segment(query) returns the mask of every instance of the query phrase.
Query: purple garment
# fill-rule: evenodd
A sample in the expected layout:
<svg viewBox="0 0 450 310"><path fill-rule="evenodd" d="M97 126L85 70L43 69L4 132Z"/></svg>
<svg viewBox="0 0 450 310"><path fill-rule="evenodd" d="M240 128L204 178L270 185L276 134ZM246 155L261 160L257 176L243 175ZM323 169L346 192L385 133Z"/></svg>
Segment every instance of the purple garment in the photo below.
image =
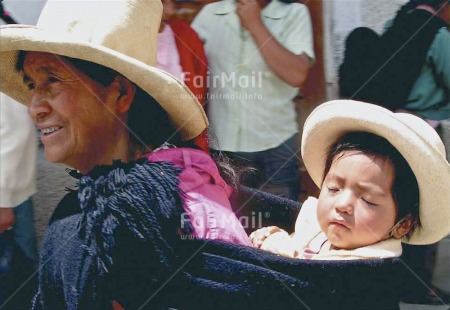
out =
<svg viewBox="0 0 450 310"><path fill-rule="evenodd" d="M179 186L185 195L184 206L186 213L182 215L182 224L190 221L194 231L194 236L188 236L190 237L221 240L243 245L251 246L251 243L244 229L231 208L230 197L233 190L222 178L216 165L210 156L203 151L189 148L171 148L158 150L144 155L150 162L156 162L160 161L171 162L177 167L184 168L179 177Z"/></svg>

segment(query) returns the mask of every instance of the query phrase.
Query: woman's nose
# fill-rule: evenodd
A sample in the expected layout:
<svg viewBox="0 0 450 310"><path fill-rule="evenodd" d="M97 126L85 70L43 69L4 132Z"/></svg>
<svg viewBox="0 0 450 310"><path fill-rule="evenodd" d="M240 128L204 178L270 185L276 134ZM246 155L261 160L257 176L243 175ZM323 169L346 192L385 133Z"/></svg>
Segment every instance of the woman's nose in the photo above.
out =
<svg viewBox="0 0 450 310"><path fill-rule="evenodd" d="M32 96L31 99L30 105L28 110L31 117L35 122L37 122L49 114L50 114L51 110L51 106L48 101L46 97L40 92L35 91Z"/></svg>
<svg viewBox="0 0 450 310"><path fill-rule="evenodd" d="M353 214L354 205L356 197L349 191L342 191L338 197L335 203L335 209L339 212L344 212L349 214Z"/></svg>

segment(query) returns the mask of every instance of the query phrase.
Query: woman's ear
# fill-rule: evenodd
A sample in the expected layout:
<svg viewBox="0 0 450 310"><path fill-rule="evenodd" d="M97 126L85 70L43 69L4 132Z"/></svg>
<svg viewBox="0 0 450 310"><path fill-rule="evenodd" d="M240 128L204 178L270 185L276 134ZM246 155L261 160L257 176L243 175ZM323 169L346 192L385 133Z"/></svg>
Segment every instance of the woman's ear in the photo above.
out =
<svg viewBox="0 0 450 310"><path fill-rule="evenodd" d="M402 219L401 219L397 226L397 227L394 228L392 232L392 236L397 239L400 239L408 233L413 227L413 221L410 214L409 214Z"/></svg>
<svg viewBox="0 0 450 310"><path fill-rule="evenodd" d="M122 113L126 113L129 109L135 98L136 88L135 84L126 78L122 76L118 76L114 79L113 83L115 83L118 88L118 96L116 100L117 102L117 108L118 112Z"/></svg>

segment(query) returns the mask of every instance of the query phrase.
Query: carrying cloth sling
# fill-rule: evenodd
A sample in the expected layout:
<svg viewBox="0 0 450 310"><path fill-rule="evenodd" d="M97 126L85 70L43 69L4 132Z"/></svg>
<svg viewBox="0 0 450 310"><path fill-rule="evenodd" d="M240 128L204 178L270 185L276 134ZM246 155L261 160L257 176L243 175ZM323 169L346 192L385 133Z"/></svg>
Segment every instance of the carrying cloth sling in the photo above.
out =
<svg viewBox="0 0 450 310"><path fill-rule="evenodd" d="M179 171L169 164L137 162L135 167L114 165L109 172L80 177L79 190L68 193L57 207L47 231L42 251L38 290L34 300L33 309L106 309L111 307L111 301L115 300L126 309L283 309L398 309L401 290L400 280L405 269L398 258L345 261L314 261L285 258L259 249L211 240L182 240L176 237L182 211L179 205L182 194L177 190L177 175ZM247 188L242 188L237 194L236 210L255 210L268 211L281 225L283 216L288 226L300 207L299 203ZM140 180L143 176L153 179L143 184ZM63 243L63 250L56 248Z"/></svg>

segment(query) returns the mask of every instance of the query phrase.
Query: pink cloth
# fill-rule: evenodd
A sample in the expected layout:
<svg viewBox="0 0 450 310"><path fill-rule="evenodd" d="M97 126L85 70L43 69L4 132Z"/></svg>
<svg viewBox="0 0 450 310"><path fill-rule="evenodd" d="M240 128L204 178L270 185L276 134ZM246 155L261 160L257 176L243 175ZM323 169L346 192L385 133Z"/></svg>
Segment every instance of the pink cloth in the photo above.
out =
<svg viewBox="0 0 450 310"><path fill-rule="evenodd" d="M157 44L157 68L165 71L171 74L181 80L183 80L183 70L180 63L180 56L177 47L174 33L169 24L165 24L162 32L158 33Z"/></svg>
<svg viewBox="0 0 450 310"><path fill-rule="evenodd" d="M143 155L151 162L163 161L172 163L176 166L185 169L180 173L179 180L180 189L185 193L184 208L187 213L182 215L182 223L189 221L194 229L195 238L216 239L243 245L251 246L250 240L240 222L232 210L229 198L232 192L232 188L223 180L219 173L217 166L209 155L203 151L187 148L172 148L159 150Z"/></svg>
<svg viewBox="0 0 450 310"><path fill-rule="evenodd" d="M327 236L322 232L317 237L310 242L309 246L304 249L302 254L299 255L299 258L308 259L312 259L315 255L319 254L320 251L323 246L328 240Z"/></svg>

